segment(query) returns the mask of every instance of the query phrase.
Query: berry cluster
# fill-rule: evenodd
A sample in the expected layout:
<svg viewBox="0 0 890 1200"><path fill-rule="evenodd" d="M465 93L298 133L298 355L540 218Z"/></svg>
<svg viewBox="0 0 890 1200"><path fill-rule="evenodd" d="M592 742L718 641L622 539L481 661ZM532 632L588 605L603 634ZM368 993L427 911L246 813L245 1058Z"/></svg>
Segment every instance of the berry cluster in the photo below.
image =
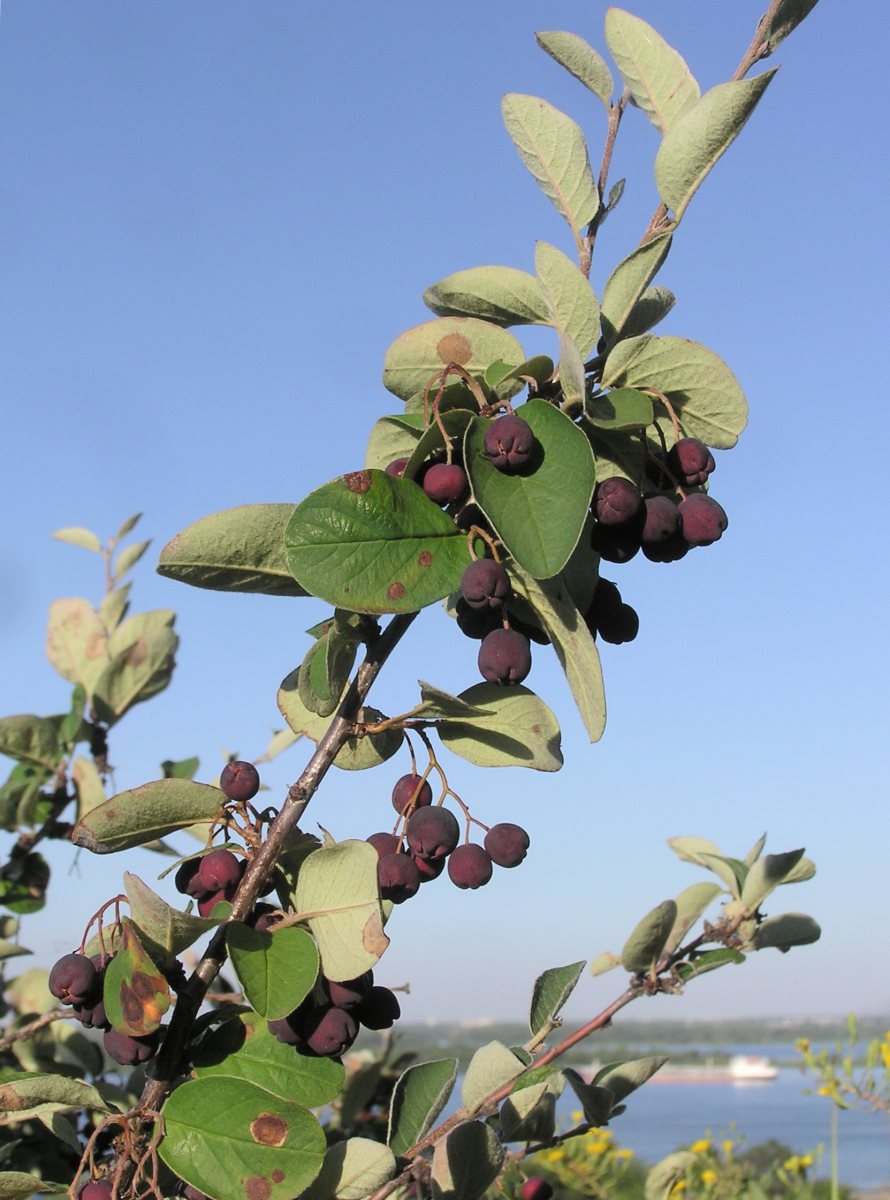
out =
<svg viewBox="0 0 890 1200"><path fill-rule="evenodd" d="M284 1018L268 1022L269 1030L281 1043L294 1046L301 1054L322 1057L339 1057L352 1045L361 1026L371 1030L389 1029L401 1014L398 999L391 990L374 984L373 972L369 971L356 979L344 982L334 982L322 976L310 994L294 1011Z"/></svg>
<svg viewBox="0 0 890 1200"><path fill-rule="evenodd" d="M591 538L592 547L602 558L615 563L625 563L640 551L652 562L672 562L684 557L691 548L709 545L718 540L729 524L723 508L706 493L687 490L705 484L716 464L706 444L695 438L682 438L677 441L664 458L653 463L648 473L656 491L644 493L628 479L616 476L600 481L594 494L593 511L595 518ZM673 495L666 494L665 489L672 489Z"/></svg>
<svg viewBox="0 0 890 1200"><path fill-rule="evenodd" d="M460 889L476 889L491 880L494 865L514 868L524 859L529 846L529 837L521 827L510 823L497 824L487 831L482 846L469 842L459 845L460 831L458 820L450 810L432 803L432 789L423 777L411 774L400 778L393 789L393 805L404 819L404 833L375 832L366 839L378 852L378 880L382 898L400 904L414 896L422 884L441 875L446 868L450 880Z"/></svg>
<svg viewBox="0 0 890 1200"><path fill-rule="evenodd" d="M531 670L530 631L507 611L512 591L507 571L494 559L484 558L471 563L463 574L457 612L459 628L469 637L482 640L478 658L479 671L487 682L502 685L520 684ZM483 454L496 469L509 474L533 469L536 440L529 424L515 413L508 413L489 423L483 437ZM436 504L461 506L469 494L469 484L464 466L433 461L422 465L414 480ZM409 460L401 457L385 467L388 474L401 477ZM477 515L474 505L470 504L463 511L472 510ZM461 513L455 516L461 522Z"/></svg>
<svg viewBox="0 0 890 1200"><path fill-rule="evenodd" d="M160 1030L146 1037L135 1038L113 1029L107 1019L103 997L104 974L111 959L98 955L90 958L78 952L65 955L54 964L49 977L49 990L63 1005L72 1007L74 1015L85 1027L104 1030L103 1040L106 1051L113 1060L124 1066L133 1066L146 1061L154 1055L160 1041Z"/></svg>

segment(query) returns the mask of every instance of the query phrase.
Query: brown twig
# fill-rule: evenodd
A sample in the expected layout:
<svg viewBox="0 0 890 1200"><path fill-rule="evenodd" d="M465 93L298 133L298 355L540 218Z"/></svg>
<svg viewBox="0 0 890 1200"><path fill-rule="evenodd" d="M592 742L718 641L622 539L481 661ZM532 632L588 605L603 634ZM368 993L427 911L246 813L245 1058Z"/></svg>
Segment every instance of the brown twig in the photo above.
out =
<svg viewBox="0 0 890 1200"><path fill-rule="evenodd" d="M28 1039L53 1022L72 1016L71 1011L64 1009L56 1009L37 1018L25 1025L18 1028L0 1039L0 1052L6 1051L16 1042Z"/></svg>
<svg viewBox="0 0 890 1200"><path fill-rule="evenodd" d="M582 253L580 265L583 273L589 278L595 241L599 229L606 218L609 211L604 202L608 180L608 176L618 131L622 117L630 100L630 90L626 85L619 100L610 107L607 131L598 180L598 190L600 198L600 207L588 226L587 232L582 239Z"/></svg>

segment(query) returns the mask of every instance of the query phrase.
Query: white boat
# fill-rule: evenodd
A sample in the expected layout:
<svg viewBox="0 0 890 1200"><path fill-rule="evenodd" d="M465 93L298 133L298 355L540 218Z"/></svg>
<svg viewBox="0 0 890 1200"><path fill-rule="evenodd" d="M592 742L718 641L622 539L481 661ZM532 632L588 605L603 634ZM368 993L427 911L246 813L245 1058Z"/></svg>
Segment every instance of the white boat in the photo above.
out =
<svg viewBox="0 0 890 1200"><path fill-rule="evenodd" d="M735 1055L725 1064L680 1065L674 1066L668 1063L652 1077L651 1083L724 1083L743 1084L768 1082L778 1078L779 1071L766 1057L757 1055Z"/></svg>

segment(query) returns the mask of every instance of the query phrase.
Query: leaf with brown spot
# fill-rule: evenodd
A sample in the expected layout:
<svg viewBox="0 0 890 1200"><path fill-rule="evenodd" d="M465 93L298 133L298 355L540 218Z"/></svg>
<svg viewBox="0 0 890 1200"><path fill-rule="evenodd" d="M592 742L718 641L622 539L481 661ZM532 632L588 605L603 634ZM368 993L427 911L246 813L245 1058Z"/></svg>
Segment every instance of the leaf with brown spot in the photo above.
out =
<svg viewBox="0 0 890 1200"><path fill-rule="evenodd" d="M103 995L107 1017L113 1028L132 1037L146 1037L159 1028L162 1018L170 1006L171 996L168 984L143 947L134 925L128 918L124 918L120 946L106 969L104 980Z"/></svg>
<svg viewBox="0 0 890 1200"><path fill-rule="evenodd" d="M165 1135L159 1147L160 1156L176 1174L197 1189L220 1200L288 1200L304 1191L318 1174L324 1158L325 1136L317 1120L307 1109L242 1080L230 1078L203 1078L180 1085L169 1097L163 1109Z"/></svg>
<svg viewBox="0 0 890 1200"><path fill-rule="evenodd" d="M219 788L187 779L170 778L150 782L134 789L119 793L93 808L77 822L71 836L74 843L99 854L111 853L148 843L180 829L199 823L213 820L223 808L225 798Z"/></svg>
<svg viewBox="0 0 890 1200"><path fill-rule="evenodd" d="M58 599L50 605L46 647L47 657L59 673L70 682L82 684L88 695L92 695L95 685L110 660L105 627L97 611L84 598Z"/></svg>
<svg viewBox="0 0 890 1200"><path fill-rule="evenodd" d="M451 362L456 362L472 374L480 374L493 362L501 361L511 364L521 364L527 357L519 341L506 330L481 319L469 317L443 317L425 323L408 330L393 342L386 353L383 382L387 389L405 400L423 391L430 379ZM514 391L520 390L522 384L518 380Z"/></svg>

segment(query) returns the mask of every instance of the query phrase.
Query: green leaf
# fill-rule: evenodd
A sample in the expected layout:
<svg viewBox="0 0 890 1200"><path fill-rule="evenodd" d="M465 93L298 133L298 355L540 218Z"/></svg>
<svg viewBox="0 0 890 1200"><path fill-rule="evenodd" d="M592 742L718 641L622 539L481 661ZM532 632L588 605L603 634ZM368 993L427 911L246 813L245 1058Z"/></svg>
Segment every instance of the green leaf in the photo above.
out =
<svg viewBox="0 0 890 1200"><path fill-rule="evenodd" d="M504 1160L505 1151L493 1129L479 1121L468 1121L460 1124L443 1140L437 1143L434 1150L431 1175L433 1200L476 1200L483 1195L499 1174Z"/></svg>
<svg viewBox="0 0 890 1200"><path fill-rule="evenodd" d="M364 465L366 469L374 468L383 470L392 462L400 458L409 458L423 432L423 413L406 413L380 418L372 428L366 452Z"/></svg>
<svg viewBox="0 0 890 1200"><path fill-rule="evenodd" d="M666 133L655 159L655 178L661 200L673 211L676 222L681 219L692 197L708 173L736 138L753 111L775 73L773 69L748 80L732 81L716 85L703 95Z"/></svg>
<svg viewBox="0 0 890 1200"><path fill-rule="evenodd" d="M660 286L654 286L646 288L631 310L622 331L622 337L635 337L647 332L661 321L673 308L676 302L675 294L667 288Z"/></svg>
<svg viewBox="0 0 890 1200"><path fill-rule="evenodd" d="M373 614L414 612L457 589L462 573L471 560L465 534L456 528L454 521L410 480L393 478L378 470L366 470L343 476L311 493L294 511L285 534L287 562L294 575L307 590L337 606Z"/></svg>
<svg viewBox="0 0 890 1200"><path fill-rule="evenodd" d="M200 765L200 759L196 755L182 760L164 760L160 765L165 778L193 779Z"/></svg>
<svg viewBox="0 0 890 1200"><path fill-rule="evenodd" d="M606 41L635 104L644 112L655 127L664 134L699 100L700 89L683 58L646 22L628 12L612 7L607 10L605 20Z"/></svg>
<svg viewBox="0 0 890 1200"><path fill-rule="evenodd" d="M556 1102L564 1087L564 1077L557 1071L553 1071L547 1079L527 1087L517 1087L503 1103L499 1112L499 1124L503 1141L549 1142L555 1132L555 1116Z"/></svg>
<svg viewBox="0 0 890 1200"><path fill-rule="evenodd" d="M561 333L559 340L560 344L559 369L559 381L563 396L563 400L566 405L583 405L586 394L586 378L583 358L578 348L569 336Z"/></svg>
<svg viewBox="0 0 890 1200"><path fill-rule="evenodd" d="M212 918L204 918L185 914L171 907L136 875L126 872L124 876L124 885L129 901L132 920L138 931L142 943L157 963L172 965L172 960L220 922Z"/></svg>
<svg viewBox="0 0 890 1200"><path fill-rule="evenodd" d="M165 779L151 782L118 794L93 809L77 823L71 835L73 843L97 853L110 853L140 845L196 823L213 820L221 811L226 799L218 788L184 779Z"/></svg>
<svg viewBox="0 0 890 1200"><path fill-rule="evenodd" d="M643 428L654 420L654 407L652 398L648 395L631 388L616 388L609 392L592 398L587 402L586 417L597 428L617 430Z"/></svg>
<svg viewBox="0 0 890 1200"><path fill-rule="evenodd" d="M720 856L722 852L717 845L710 840L694 836L680 836L668 839L667 843L677 856L682 860L702 866L707 866L702 855L713 855Z"/></svg>
<svg viewBox="0 0 890 1200"><path fill-rule="evenodd" d="M338 707L355 661L358 642L357 637L346 635L333 623L326 633L311 646L302 663L298 675L298 686L301 702L311 711L322 717L327 717L334 713Z"/></svg>
<svg viewBox="0 0 890 1200"><path fill-rule="evenodd" d="M20 850L14 850L11 854L9 860L0 870L0 904L15 913L24 915L38 911L44 906L50 877L50 869L45 859L36 851L24 853Z"/></svg>
<svg viewBox="0 0 890 1200"><path fill-rule="evenodd" d="M33 1175L16 1171L1 1171L0 1176L0 1200L17 1200L45 1194L65 1193L68 1189L68 1185L61 1183L53 1183Z"/></svg>
<svg viewBox="0 0 890 1200"><path fill-rule="evenodd" d="M395 1155L402 1156L430 1129L448 1101L457 1076L458 1060L453 1058L420 1063L409 1067L396 1082L391 1098L387 1143Z"/></svg>
<svg viewBox="0 0 890 1200"><path fill-rule="evenodd" d="M418 681L421 691L422 703L412 710L412 717L427 720L462 720L484 714L484 710L459 697L443 691L424 681Z"/></svg>
<svg viewBox="0 0 890 1200"><path fill-rule="evenodd" d="M589 223L599 209L600 201L598 189L590 165L586 143L580 127L568 116L541 98L514 93L504 96L502 103L502 112L505 125L523 161L546 195L569 224L577 240L578 231Z"/></svg>
<svg viewBox="0 0 890 1200"><path fill-rule="evenodd" d="M614 88L613 78L607 64L593 47L581 37L573 33L560 31L548 31L536 33L536 41L542 49L600 99L608 111L611 105L611 98Z"/></svg>
<svg viewBox="0 0 890 1200"><path fill-rule="evenodd" d="M119 544L135 527L141 519L143 513L136 513L124 521L117 531L114 538L115 544Z"/></svg>
<svg viewBox="0 0 890 1200"><path fill-rule="evenodd" d="M569 685L591 742L599 740L605 728L606 710L600 659L595 642L572 598L564 578L539 581L526 572L513 568L514 584L531 604L552 643Z"/></svg>
<svg viewBox="0 0 890 1200"><path fill-rule="evenodd" d="M352 1137L328 1147L320 1174L299 1200L359 1200L372 1195L392 1178L396 1169L395 1157L389 1148L368 1138Z"/></svg>
<svg viewBox="0 0 890 1200"><path fill-rule="evenodd" d="M404 478L413 480L421 466L427 458L446 448L442 426L451 440L451 444L460 447L467 427L474 415L466 409L453 409L440 414L440 423L433 421L425 431L415 447L404 470ZM474 400L474 409L478 409L478 402Z"/></svg>
<svg viewBox="0 0 890 1200"><path fill-rule="evenodd" d="M33 952L25 947L15 943L0 939L0 961L19 956L30 956Z"/></svg>
<svg viewBox="0 0 890 1200"><path fill-rule="evenodd" d="M603 387L651 388L666 394L677 414L685 435L696 437L715 448L732 448L747 423L747 402L735 375L721 358L700 344L679 337L661 337L647 334L620 342L609 354L602 379Z"/></svg>
<svg viewBox="0 0 890 1200"><path fill-rule="evenodd" d="M697 976L730 964L739 964L745 962L745 955L736 949L723 947L696 955L687 962L679 963L676 969L678 978L684 983Z"/></svg>
<svg viewBox="0 0 890 1200"><path fill-rule="evenodd" d="M58 1008L58 1001L48 990L49 972L43 968L31 968L15 978L6 988L6 995L14 1010L23 1017L44 1015Z"/></svg>
<svg viewBox="0 0 890 1200"><path fill-rule="evenodd" d="M108 1019L113 1028L132 1037L144 1037L154 1033L171 1004L170 990L166 980L147 953L141 942L134 924L129 918L123 918L120 943L106 969L103 987L103 998Z"/></svg>
<svg viewBox="0 0 890 1200"><path fill-rule="evenodd" d="M625 970L634 973L647 972L654 968L660 957L676 920L678 909L676 902L667 899L650 911L637 925L628 938L621 953L621 962Z"/></svg>
<svg viewBox="0 0 890 1200"><path fill-rule="evenodd" d="M408 330L392 343L385 356L383 383L388 390L406 401L422 392L430 380L451 363L456 363L472 374L481 374L490 363L500 360L509 363L520 363L527 357L520 344L513 335L493 324L476 318L449 317L435 319Z"/></svg>
<svg viewBox="0 0 890 1200"><path fill-rule="evenodd" d="M120 551L115 560L112 572L112 580L118 581L140 560L151 543L150 539L138 543L134 543Z"/></svg>
<svg viewBox="0 0 890 1200"><path fill-rule="evenodd" d="M16 1120L23 1120L36 1109L49 1105L56 1111L86 1109L107 1112L108 1108L100 1093L92 1086L82 1081L58 1074L35 1074L31 1072L25 1074L13 1073L4 1073L0 1087L0 1110L7 1114L16 1113Z"/></svg>
<svg viewBox="0 0 890 1200"><path fill-rule="evenodd" d="M362 770L372 768L391 758L401 747L404 735L400 729L391 729L378 733L361 737L355 736L349 738L334 760L334 765L343 770ZM299 671L293 671L285 678L280 687L277 697L278 707L291 729L298 735L304 735L318 743L325 734L330 723L330 718L322 717L306 708L299 696L298 679ZM360 712L359 719L369 724L383 719L383 714L366 705Z"/></svg>
<svg viewBox="0 0 890 1200"><path fill-rule="evenodd" d="M814 877L816 873L816 867L812 860L803 857L792 870L788 874L783 881L783 885L802 882L810 879Z"/></svg>
<svg viewBox="0 0 890 1200"><path fill-rule="evenodd" d="M442 721L436 729L444 745L455 754L477 765L489 767L523 766L542 771L558 771L563 762L560 746L560 731L555 717L546 704L530 690L520 685L504 688L494 684L480 683L462 692L459 697L477 708L483 715L457 720Z"/></svg>
<svg viewBox="0 0 890 1200"><path fill-rule="evenodd" d="M576 986L585 965L583 960L563 967L548 969L536 978L533 990L529 1021L530 1032L536 1037L544 1029L554 1023L561 1009Z"/></svg>
<svg viewBox="0 0 890 1200"><path fill-rule="evenodd" d="M471 1115L476 1112L486 1097L503 1085L517 1078L525 1070L525 1064L501 1042L495 1040L484 1045L475 1051L467 1067L462 1086L461 1093L462 1104Z"/></svg>
<svg viewBox="0 0 890 1200"><path fill-rule="evenodd" d="M90 695L109 660L106 629L98 613L86 600L74 598L54 601L50 606L46 646L47 657L58 672L69 681L82 684Z"/></svg>
<svg viewBox="0 0 890 1200"><path fill-rule="evenodd" d="M125 648L115 651L113 647L115 639L122 635L130 623L151 617L157 614L146 613L130 618L116 629L109 642L109 651L114 655L96 682L93 695L93 703L98 719L110 727L135 704L146 701L167 687L174 667L174 656L179 643L178 637L167 624L153 628L149 626Z"/></svg>
<svg viewBox="0 0 890 1200"><path fill-rule="evenodd" d="M106 795L103 780L93 760L80 756L73 761L71 769L71 778L74 785L77 797L77 818L81 818L106 800Z"/></svg>
<svg viewBox="0 0 890 1200"><path fill-rule="evenodd" d="M571 1068L564 1068L562 1073L580 1103L586 1123L599 1128L608 1121L614 1102L613 1094L606 1088L593 1085L584 1081L577 1071Z"/></svg>
<svg viewBox="0 0 890 1200"><path fill-rule="evenodd" d="M701 853L702 864L711 870L721 878L732 895L736 898L740 898L741 890L744 884L747 871L745 864L735 859L725 856Z"/></svg>
<svg viewBox="0 0 890 1200"><path fill-rule="evenodd" d="M593 1081L595 1085L606 1088L613 1094L615 1103L619 1103L653 1076L668 1060L668 1056L652 1056L636 1060L631 1060L604 1065L596 1074Z"/></svg>
<svg viewBox="0 0 890 1200"><path fill-rule="evenodd" d="M239 1014L234 1020L226 1021L202 1041L193 1059L197 1077L226 1077L244 1080L278 1097L310 1107L317 1107L329 1102L338 1096L344 1085L346 1074L342 1063L333 1059L303 1055L293 1047L282 1044L270 1033L266 1021L253 1012Z"/></svg>
<svg viewBox="0 0 890 1200"><path fill-rule="evenodd" d="M537 355L514 367L499 377L498 382L493 385L498 399L507 399L516 392L516 385L528 385L533 392L538 390L554 376L554 364L552 359L545 355Z"/></svg>
<svg viewBox="0 0 890 1200"><path fill-rule="evenodd" d="M804 850L802 849L779 854L771 854L758 858L749 869L743 884L740 899L746 909L753 914L767 897L783 882L804 856Z"/></svg>
<svg viewBox="0 0 890 1200"><path fill-rule="evenodd" d="M609 349L619 340L629 322L635 307L667 257L672 241L671 233L663 233L636 249L618 264L611 274L604 288L601 306L601 316L603 335Z"/></svg>
<svg viewBox="0 0 890 1200"><path fill-rule="evenodd" d="M746 855L743 861L749 868L753 865L761 855L766 843L767 837L766 833L760 836Z"/></svg>
<svg viewBox="0 0 890 1200"><path fill-rule="evenodd" d="M587 515L595 481L594 461L588 440L566 415L544 400L532 400L522 406L520 414L534 432L538 448L538 460L521 473L509 474L497 469L484 454L484 435L488 422L477 417L468 428L465 443L465 461L475 499L518 564L537 579L551 578L564 567L579 539Z"/></svg>
<svg viewBox="0 0 890 1200"><path fill-rule="evenodd" d="M70 544L101 554L102 548L100 539L95 533L83 527L72 526L63 528L56 531L51 535L54 539Z"/></svg>
<svg viewBox="0 0 890 1200"><path fill-rule="evenodd" d="M284 928L275 932L259 931L239 922L232 922L227 926L226 938L233 969L248 1002L258 1014L269 1020L282 1019L296 1008L313 987L319 971L319 953L314 941L305 930L293 927Z"/></svg>
<svg viewBox="0 0 890 1200"><path fill-rule="evenodd" d="M365 841L348 840L323 847L308 856L299 872L295 897L297 912L302 914L318 945L324 975L330 980L339 981L354 979L373 967L389 944L389 939L384 933L377 878L377 851Z"/></svg>
<svg viewBox="0 0 890 1200"><path fill-rule="evenodd" d="M582 358L586 358L592 351L597 342L600 316L598 301L588 281L578 266L559 250L545 242L538 242L536 246L535 265L540 292L546 302L544 321L549 321L560 334L565 334L575 343Z"/></svg>
<svg viewBox="0 0 890 1200"><path fill-rule="evenodd" d="M673 926L662 953L671 954L678 948L686 934L706 909L722 891L719 884L700 882L685 889L676 897L677 915Z"/></svg>
<svg viewBox="0 0 890 1200"><path fill-rule="evenodd" d="M132 584L128 582L114 588L104 596L99 606L98 613L107 634L111 634L125 617L129 607L129 595Z"/></svg>
<svg viewBox="0 0 890 1200"><path fill-rule="evenodd" d="M770 52L774 51L781 42L803 21L816 5L817 0L781 0L768 26L763 32L764 39Z"/></svg>
<svg viewBox="0 0 890 1200"><path fill-rule="evenodd" d="M218 1200L291 1200L311 1183L320 1170L325 1150L325 1136L315 1117L304 1108L236 1078L204 1078L182 1084L170 1095L163 1108L165 1135L158 1149L162 1159L181 1179Z"/></svg>
<svg viewBox="0 0 890 1200"><path fill-rule="evenodd" d="M770 947L775 947L784 953L792 947L814 943L821 937L821 929L817 922L807 914L797 913L785 913L766 919L757 926L753 939L753 950L760 950Z"/></svg>
<svg viewBox="0 0 890 1200"><path fill-rule="evenodd" d="M425 290L422 301L438 316L463 316L479 318L501 326L548 322L548 309L542 298L535 277L524 271L509 267L495 266L483 266L455 272Z"/></svg>
<svg viewBox="0 0 890 1200"><path fill-rule="evenodd" d="M307 595L294 579L287 565L284 548L284 531L295 506L288 504L255 504L242 506L209 515L188 526L163 548L157 570L163 576L197 587L216 590L294 596Z"/></svg>
<svg viewBox="0 0 890 1200"><path fill-rule="evenodd" d="M646 1178L645 1189L645 1200L668 1200L676 1183L685 1179L687 1171L699 1161L696 1155L689 1151L679 1151L669 1155L663 1159L650 1170Z"/></svg>
<svg viewBox="0 0 890 1200"><path fill-rule="evenodd" d="M14 759L39 766L51 771L55 769L60 753L58 745L56 726L51 720L27 714L7 717L0 719L0 753Z"/></svg>

